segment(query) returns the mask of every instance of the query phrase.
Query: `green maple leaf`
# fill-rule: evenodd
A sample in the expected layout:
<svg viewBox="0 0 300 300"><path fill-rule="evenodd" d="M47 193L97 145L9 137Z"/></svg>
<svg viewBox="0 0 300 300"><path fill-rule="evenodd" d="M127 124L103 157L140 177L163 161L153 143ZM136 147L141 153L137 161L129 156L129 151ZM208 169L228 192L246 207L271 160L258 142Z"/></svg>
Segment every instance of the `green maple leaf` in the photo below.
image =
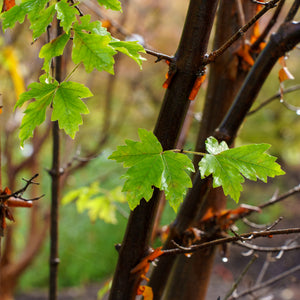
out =
<svg viewBox="0 0 300 300"><path fill-rule="evenodd" d="M193 185L186 171L194 171L193 165L188 157L181 153L175 153L171 151L164 151L154 134L144 129L139 129L138 133L141 141L137 142L130 140L125 140L126 146L119 146L115 152L108 159L113 159L119 162L123 162L124 166L129 168L124 177L126 180L122 191L127 192L127 200L131 209L134 209L143 197L147 202L151 197L153 193L153 186L165 191L166 198L169 202L170 206L176 211L181 203L187 188Z"/></svg>
<svg viewBox="0 0 300 300"><path fill-rule="evenodd" d="M35 128L39 125L44 122L46 114L46 109L51 103L58 85L58 82L50 83L50 84L43 81L43 77L40 78L40 83L36 82L32 83L28 86L29 90L21 94L19 99L16 104L14 109L22 106L25 102L35 98L36 101L30 103L24 112L25 116L23 117L20 129L19 137L21 141L21 146L24 146L24 141L29 138L33 136L33 132Z"/></svg>
<svg viewBox="0 0 300 300"><path fill-rule="evenodd" d="M3 20L2 25L4 30L8 28L12 28L15 26L16 22L23 23L26 15L27 15L32 24L37 18L41 19L41 11L45 9L45 7L48 2L48 0L24 0L20 5L16 5L9 10L3 13L2 16ZM38 21L42 22L42 19ZM46 16L48 15L44 16L42 17L48 17Z"/></svg>
<svg viewBox="0 0 300 300"><path fill-rule="evenodd" d="M40 58L44 58L44 63L42 69L46 71L46 73L50 73L51 59L54 57L62 55L65 47L71 35L64 33L50 42L44 45L41 49L39 55Z"/></svg>
<svg viewBox="0 0 300 300"><path fill-rule="evenodd" d="M60 24L63 28L66 33L69 33L70 28L71 30L72 25L76 20L76 15L79 15L79 13L77 9L73 6L70 6L67 2L67 0L62 0L64 1L59 1L55 6L55 8L57 12L57 17L60 21Z"/></svg>
<svg viewBox="0 0 300 300"><path fill-rule="evenodd" d="M89 112L86 106L80 98L84 98L91 97L92 95L88 88L81 84L73 82L63 82L60 84L56 81L50 83L46 82L46 76L40 76L40 82L34 82L28 86L29 90L21 94L14 108L21 107L26 102L32 99L36 100L30 103L24 112L25 116L23 117L20 129L19 137L21 141L21 146L23 146L25 140L33 136L34 129L39 125L44 122L46 114L46 110L52 102L53 108L52 115L51 117L52 121L58 120L59 126L60 128L64 129L67 134L74 138L76 131L78 131L78 127L82 122L81 114L85 114Z"/></svg>
<svg viewBox="0 0 300 300"><path fill-rule="evenodd" d="M113 56L117 53L112 46L108 45L111 41L111 37L109 33L102 27L99 21L89 23L90 18L89 14L81 18L81 24L75 21L73 28L75 33L73 43L72 59L75 64L83 63L87 72L91 72L95 68L100 71L104 70L112 74L114 73L113 64L114 66L114 60ZM88 30L90 33L85 32Z"/></svg>
<svg viewBox="0 0 300 300"><path fill-rule="evenodd" d="M89 89L82 84L77 83L67 81L69 82L62 82L59 86L53 99L53 110L51 118L52 122L58 120L59 126L60 128L65 130L68 135L73 138L75 137L75 133L79 130L79 126L83 123L82 119L81 114L88 114L89 110L81 99L93 96Z"/></svg>
<svg viewBox="0 0 300 300"><path fill-rule="evenodd" d="M243 146L231 149L229 149L225 142L219 143L215 138L211 137L206 140L206 149L209 154L206 154L199 163L199 168L202 178L205 178L206 176L213 175L213 187L217 187L222 186L225 195L229 195L237 202L238 202L242 188L241 182L243 184L245 178L255 181L259 179L267 183L267 177L274 177L285 173L276 162L276 158L264 152L269 149L271 145L265 144L256 144Z"/></svg>
<svg viewBox="0 0 300 300"><path fill-rule="evenodd" d="M34 20L31 25L30 28L33 32L33 39L35 39L37 38L46 31L48 25L52 22L54 14L55 14L55 8L53 4L46 9L40 12L39 17Z"/></svg>
<svg viewBox="0 0 300 300"><path fill-rule="evenodd" d="M114 39L113 38L113 42L110 42L110 45L116 50L123 53L131 58L135 61L137 62L140 67L141 70L142 68L142 61L147 60L141 56L139 52L141 52L145 53L143 46L142 46L136 41L121 41Z"/></svg>
<svg viewBox="0 0 300 300"><path fill-rule="evenodd" d="M122 11L121 4L119 0L98 0L98 2L99 4L104 6L105 8L114 10L118 11Z"/></svg>

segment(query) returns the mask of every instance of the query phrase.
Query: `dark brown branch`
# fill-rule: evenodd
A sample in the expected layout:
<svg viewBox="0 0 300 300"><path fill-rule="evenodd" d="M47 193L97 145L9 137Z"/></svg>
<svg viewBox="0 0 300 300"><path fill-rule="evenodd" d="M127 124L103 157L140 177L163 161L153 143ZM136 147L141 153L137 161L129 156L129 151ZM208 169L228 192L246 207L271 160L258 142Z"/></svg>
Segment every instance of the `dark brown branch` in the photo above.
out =
<svg viewBox="0 0 300 300"><path fill-rule="evenodd" d="M300 4L300 0L295 0L293 3L293 4L288 13L285 19L285 22L289 22L292 21L296 14L299 9Z"/></svg>
<svg viewBox="0 0 300 300"><path fill-rule="evenodd" d="M256 14L250 21L241 28L224 44L218 49L209 54L209 56L205 59L204 64L206 65L216 60L216 58L220 56L236 41L245 34L252 25L269 10L276 6L276 3L280 1L281 0L272 0L268 2L267 2L263 9Z"/></svg>
<svg viewBox="0 0 300 300"><path fill-rule="evenodd" d="M161 53L157 52L153 50L147 49L145 48L146 53L153 56L157 57L157 60L154 62L160 62L158 61L165 60L171 62L175 61L174 60L174 58L175 57L171 56Z"/></svg>
<svg viewBox="0 0 300 300"><path fill-rule="evenodd" d="M33 177L28 180L27 180L23 178L23 179L26 183L24 187L20 189L13 193L6 195L0 195L0 200L5 200L11 198L9 197L13 197L24 200L24 201L28 201L37 200L42 197L42 196L37 199L26 199L22 198L23 193L24 193L31 184L35 184L38 185L40 184L32 181L40 174L35 174Z"/></svg>
<svg viewBox="0 0 300 300"><path fill-rule="evenodd" d="M51 169L49 173L51 177L51 201L50 224L50 254L49 267L50 271L49 276L49 300L57 300L58 296L58 267L59 263L58 250L58 223L59 205L60 183L61 172L60 167L60 146L59 125L57 120L52 123L52 139L53 143L52 148L52 165ZM62 76L62 56L55 57L55 79L59 82L61 82ZM57 19L56 36L59 36L63 31Z"/></svg>
<svg viewBox="0 0 300 300"><path fill-rule="evenodd" d="M278 281L290 275L295 272L299 271L300 269L300 265L298 265L280 274L260 284L248 289L233 297L233 296L228 299L231 300L232 300L244 297L245 296L253 293L254 292L269 286Z"/></svg>

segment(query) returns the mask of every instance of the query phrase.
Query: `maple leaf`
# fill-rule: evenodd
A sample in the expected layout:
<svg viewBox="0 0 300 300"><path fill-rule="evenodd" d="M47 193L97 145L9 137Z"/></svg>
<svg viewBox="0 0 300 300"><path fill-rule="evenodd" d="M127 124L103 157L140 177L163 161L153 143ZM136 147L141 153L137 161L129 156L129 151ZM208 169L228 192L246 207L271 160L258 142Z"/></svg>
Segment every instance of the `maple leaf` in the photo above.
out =
<svg viewBox="0 0 300 300"><path fill-rule="evenodd" d="M202 179L211 174L213 175L213 187L217 187L222 186L225 195L229 195L237 202L238 202L242 188L241 182L244 182L244 177L251 180L256 181L257 178L267 183L267 177L273 177L286 173L281 169L280 165L275 162L276 158L264 152L271 147L267 144L253 144L230 149L226 147L223 141L220 145L214 137L209 137L206 142L206 149L208 153L202 159L199 163L199 168ZM220 151L222 147L224 150Z"/></svg>
<svg viewBox="0 0 300 300"><path fill-rule="evenodd" d="M51 59L54 57L62 55L65 47L71 35L64 33L63 34L52 40L41 48L39 55L40 58L44 58L44 63L42 69L46 71L46 74L50 72L51 63Z"/></svg>
<svg viewBox="0 0 300 300"><path fill-rule="evenodd" d="M81 24L75 21L73 28L75 33L74 35L72 57L73 62L76 64L83 62L86 70L89 74L95 67L99 71L103 70L108 72L114 74L113 66L115 61L113 57L117 52L113 47L108 44L111 42L111 37L109 33L106 28L102 27L100 21L90 22L90 15L85 16L81 17ZM89 29L90 33L85 32Z"/></svg>
<svg viewBox="0 0 300 300"><path fill-rule="evenodd" d="M193 164L187 156L181 153L175 153L172 151L163 151L162 147L153 133L143 129L139 129L138 131L141 142L137 142L130 140L126 140L126 145L118 147L109 158L124 163L124 167L129 168L126 174L122 176L126 179L123 189L124 192L127 192L127 198L130 208L134 209L143 197L147 202L151 197L153 193L153 186L165 191L166 198L169 202L170 206L176 211L180 204L187 188L193 185L186 171L194 171Z"/></svg>
<svg viewBox="0 0 300 300"><path fill-rule="evenodd" d="M69 33L70 29L72 25L76 20L76 15L79 15L79 13L77 9L73 6L70 6L67 2L67 0L60 1L55 4L55 8L57 12L57 17L60 21L60 24L63 28L66 33Z"/></svg>
<svg viewBox="0 0 300 300"><path fill-rule="evenodd" d="M97 0L99 4L104 6L105 8L114 10L122 12L121 4L119 0Z"/></svg>
<svg viewBox="0 0 300 300"><path fill-rule="evenodd" d="M92 97L92 94L88 88L81 84L74 82L63 82L60 84L55 80L51 83L46 82L46 76L40 76L40 82L34 82L28 86L29 90L20 95L20 97L14 108L21 107L27 100L36 99L28 105L21 123L19 136L21 140L21 146L23 146L26 139L33 136L33 130L45 120L46 110L52 102L53 108L51 119L53 121L58 120L59 126L60 128L64 129L67 134L74 138L76 131L78 131L78 127L82 122L81 114L85 114L89 112L86 106L81 99L82 98Z"/></svg>
<svg viewBox="0 0 300 300"><path fill-rule="evenodd" d="M141 70L142 68L142 62L146 60L146 59L142 57L139 53L140 52L145 53L145 51L142 45L141 45L136 41L125 41L127 42L116 40L118 39L113 38L113 41L108 44L113 47L116 50L123 53L131 58L135 61L136 61L140 68Z"/></svg>

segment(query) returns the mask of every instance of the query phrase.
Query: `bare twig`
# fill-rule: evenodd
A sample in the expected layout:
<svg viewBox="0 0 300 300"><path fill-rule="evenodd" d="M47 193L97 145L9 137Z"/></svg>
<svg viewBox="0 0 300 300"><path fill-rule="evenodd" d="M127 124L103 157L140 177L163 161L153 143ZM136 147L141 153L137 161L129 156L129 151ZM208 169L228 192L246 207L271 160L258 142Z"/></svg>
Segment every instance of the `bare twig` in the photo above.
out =
<svg viewBox="0 0 300 300"><path fill-rule="evenodd" d="M247 114L248 116L253 114L255 113L261 109L268 104L277 99L280 99L281 97L281 93L279 92L277 93L268 99L264 101L256 108L252 110ZM296 86L289 87L282 91L282 94L286 94L291 92L296 91L300 89L300 85L294 85Z"/></svg>
<svg viewBox="0 0 300 300"><path fill-rule="evenodd" d="M206 65L214 61L218 57L222 55L234 42L244 35L253 24L269 10L276 6L276 3L280 1L281 0L272 0L266 3L265 2L264 8L257 13L249 22L242 27L224 44L218 49L209 54L209 55L204 61L204 65Z"/></svg>
<svg viewBox="0 0 300 300"><path fill-rule="evenodd" d="M239 241L237 241L234 243L242 247L246 248L250 250L261 252L272 252L289 251L298 250L300 249L300 245L296 245L288 246L284 245L276 247L266 247L250 244L244 241L243 242Z"/></svg>
<svg viewBox="0 0 300 300"><path fill-rule="evenodd" d="M255 261L258 257L257 255L253 255L252 259L249 262L241 273L240 275L234 283L232 287L226 295L225 294L224 300L227 300L233 293L236 289L242 279L248 271L250 267Z"/></svg>
<svg viewBox="0 0 300 300"><path fill-rule="evenodd" d="M191 247L184 249L186 250L180 249L172 249L164 250L164 254L162 255L174 255L188 253L197 251L201 249L208 248L214 246L232 242L234 242L238 241L242 239L254 239L260 237L268 237L274 235L280 235L287 234L300 233L300 228L289 228L287 229L273 230L267 231L253 232L241 234L237 236L227 237L218 239L204 243L196 245L190 246Z"/></svg>
<svg viewBox="0 0 300 300"><path fill-rule="evenodd" d="M281 201L295 194L300 192L300 184L291 189L285 193L275 198L272 197L270 200L263 204L259 205L259 208L262 209L269 206Z"/></svg>
<svg viewBox="0 0 300 300"><path fill-rule="evenodd" d="M175 61L174 60L174 58L175 57L171 56L161 53L157 52L153 50L147 49L145 49L146 53L153 56L157 57L157 60L154 62L160 62L158 61L165 60L171 62Z"/></svg>
<svg viewBox="0 0 300 300"><path fill-rule="evenodd" d="M28 180L27 180L23 178L23 179L26 183L24 187L20 189L13 193L6 195L0 195L0 200L5 200L11 198L9 197L13 197L24 200L24 201L28 201L37 200L41 198L43 196L32 199L26 199L22 198L23 193L26 191L29 186L29 185L34 184L38 185L40 184L33 181L39 174L35 174L33 177Z"/></svg>
<svg viewBox="0 0 300 300"><path fill-rule="evenodd" d="M231 300L241 298L247 295L264 288L269 286L278 281L290 275L295 272L300 271L300 265L298 265L280 274L258 285L253 286L253 287L248 289L233 297L233 296L229 298Z"/></svg>

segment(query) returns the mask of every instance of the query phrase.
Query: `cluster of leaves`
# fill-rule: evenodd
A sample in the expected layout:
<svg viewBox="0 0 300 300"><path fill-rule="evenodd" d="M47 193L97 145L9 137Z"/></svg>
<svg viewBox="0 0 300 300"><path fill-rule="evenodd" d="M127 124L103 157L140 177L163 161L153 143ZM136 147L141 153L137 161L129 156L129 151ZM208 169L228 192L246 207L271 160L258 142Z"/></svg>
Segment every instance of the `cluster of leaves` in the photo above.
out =
<svg viewBox="0 0 300 300"><path fill-rule="evenodd" d="M121 186L109 191L105 190L100 187L99 182L94 182L88 187L82 187L73 190L66 194L62 200L62 204L67 204L73 201L76 201L77 211L80 213L87 211L91 220L95 221L99 218L103 220L107 223L116 224L117 222L116 213L118 209L118 204L126 202L125 195L121 192Z"/></svg>
<svg viewBox="0 0 300 300"><path fill-rule="evenodd" d="M164 152L158 140L153 133L143 129L139 129L138 133L141 141L137 142L130 140L126 140L126 145L118 147L109 158L123 163L124 167L129 168L123 177L126 179L123 189L127 194L127 200L131 209L134 209L139 203L140 199L144 198L147 201L151 198L154 186L165 192L166 198L169 202L170 206L176 211L181 203L187 188L191 187L192 183L187 173L191 171L194 172L194 167L191 160L185 154L170 150ZM229 195L237 202L238 202L245 177L256 182L257 178L265 182L267 181L267 177L273 177L284 173L279 164L275 162L276 158L264 152L271 146L267 144L253 144L230 149L224 141L220 143L213 137L209 137L206 141L206 148L207 152L199 163L199 169L202 179L212 174L213 178L213 187L217 187L222 186L225 195Z"/></svg>
<svg viewBox="0 0 300 300"><path fill-rule="evenodd" d="M20 132L21 145L23 145L25 140L33 135L33 130L45 120L46 109L52 105L53 109L51 117L52 121L58 120L60 128L73 138L78 130L78 126L83 123L81 115L89 112L86 106L82 101L82 98L92 97L92 93L83 85L78 83L67 81L60 83L54 80L50 74L50 67L52 58L62 55L65 48L68 42L72 42L72 59L75 65L83 63L86 71L90 72L96 69L99 71L106 71L112 74L114 73L114 56L117 52L121 52L127 55L137 62L140 67L144 58L139 54L144 51L142 46L136 42L124 42L112 37L105 27L103 27L100 21L91 22L91 15L79 16L79 12L75 4L73 4L66 0L54 1L42 0L38 1L32 0L24 0L20 5L16 5L2 14L2 26L5 31L8 28L13 28L17 22L23 23L26 15L31 24L30 28L33 33L33 39L39 38L42 34L46 32L48 26L52 23L55 16L58 19L63 30L62 34L42 47L39 56L45 60L42 69L47 73L40 78L40 82L29 85L30 90L22 94L15 107L20 107L26 102L32 99L36 100L28 105L21 125ZM121 3L117 0L98 0L99 4L111 9L121 11Z"/></svg>

